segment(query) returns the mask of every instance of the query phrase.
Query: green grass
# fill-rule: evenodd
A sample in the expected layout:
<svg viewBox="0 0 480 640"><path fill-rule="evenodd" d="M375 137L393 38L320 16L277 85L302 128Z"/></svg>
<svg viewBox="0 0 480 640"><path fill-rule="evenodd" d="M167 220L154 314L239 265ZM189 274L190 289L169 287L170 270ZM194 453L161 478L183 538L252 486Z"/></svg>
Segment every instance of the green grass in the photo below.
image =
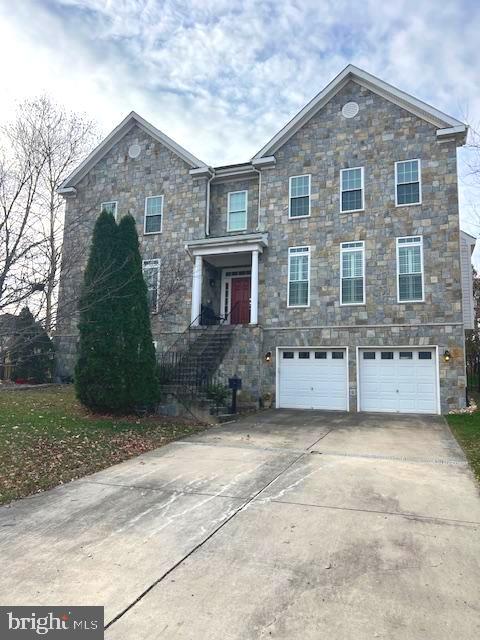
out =
<svg viewBox="0 0 480 640"><path fill-rule="evenodd" d="M178 418L168 418L151 416L143 418L94 415L85 410L76 400L72 386L54 386L35 389L0 389L0 503L8 502L52 487L91 473L203 429L204 425L188 422Z"/></svg>
<svg viewBox="0 0 480 640"><path fill-rule="evenodd" d="M480 411L469 414L447 415L446 418L457 440L462 447L478 480L480 481Z"/></svg>

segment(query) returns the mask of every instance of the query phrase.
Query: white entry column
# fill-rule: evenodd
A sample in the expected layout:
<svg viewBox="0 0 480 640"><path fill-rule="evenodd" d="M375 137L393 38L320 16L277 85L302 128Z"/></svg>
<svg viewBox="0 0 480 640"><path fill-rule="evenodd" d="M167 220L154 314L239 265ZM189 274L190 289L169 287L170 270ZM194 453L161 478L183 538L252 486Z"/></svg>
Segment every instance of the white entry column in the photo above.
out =
<svg viewBox="0 0 480 640"><path fill-rule="evenodd" d="M252 253L251 276L251 281L250 324L254 325L258 324L258 274L259 254L259 250L253 250Z"/></svg>
<svg viewBox="0 0 480 640"><path fill-rule="evenodd" d="M191 323L196 327L199 323L199 318L201 311L202 283L202 272L203 260L201 256L195 256L194 266L193 271L192 294Z"/></svg>

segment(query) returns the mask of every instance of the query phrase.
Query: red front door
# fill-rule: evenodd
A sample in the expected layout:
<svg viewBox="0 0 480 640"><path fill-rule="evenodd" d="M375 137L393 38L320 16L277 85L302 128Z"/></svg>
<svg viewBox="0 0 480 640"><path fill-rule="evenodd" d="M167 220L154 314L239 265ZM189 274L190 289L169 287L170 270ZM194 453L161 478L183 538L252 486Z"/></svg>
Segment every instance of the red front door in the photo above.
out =
<svg viewBox="0 0 480 640"><path fill-rule="evenodd" d="M250 293L251 281L250 277L240 277L238 278L232 278L231 293L231 324L248 324L250 320Z"/></svg>

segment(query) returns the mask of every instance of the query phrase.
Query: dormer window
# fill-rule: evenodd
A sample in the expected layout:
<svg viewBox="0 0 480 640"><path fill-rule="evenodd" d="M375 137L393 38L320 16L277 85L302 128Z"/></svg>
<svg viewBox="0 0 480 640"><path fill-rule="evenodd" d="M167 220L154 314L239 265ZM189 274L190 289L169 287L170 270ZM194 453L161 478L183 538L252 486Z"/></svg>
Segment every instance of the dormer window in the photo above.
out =
<svg viewBox="0 0 480 640"><path fill-rule="evenodd" d="M247 229L247 211L248 193L245 189L244 191L228 192L227 232L234 231L242 231Z"/></svg>

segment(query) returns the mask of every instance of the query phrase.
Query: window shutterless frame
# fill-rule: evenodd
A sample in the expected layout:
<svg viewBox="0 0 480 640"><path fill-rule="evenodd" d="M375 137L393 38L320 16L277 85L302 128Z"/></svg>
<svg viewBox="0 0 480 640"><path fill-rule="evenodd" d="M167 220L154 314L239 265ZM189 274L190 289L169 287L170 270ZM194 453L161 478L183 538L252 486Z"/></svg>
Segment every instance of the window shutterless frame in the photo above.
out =
<svg viewBox="0 0 480 640"><path fill-rule="evenodd" d="M295 220L296 219L300 219L310 217L311 213L311 174L305 174L303 175L293 176L289 177L289 206L288 211L289 219ZM299 198L303 198L308 196L308 213L303 215L292 215L292 200ZM297 195L292 195L292 185L295 180L301 178L307 178L308 182L308 193L299 196Z"/></svg>
<svg viewBox="0 0 480 640"><path fill-rule="evenodd" d="M424 270L423 241L423 236L408 236L406 237L402 237L396 238L396 269L397 291L397 301L399 304L410 303L423 303L425 299ZM409 275L407 274L400 274L400 247L420 247L420 258L422 297L417 299L410 299L400 300L400 275ZM412 275L418 274L418 272L413 272Z"/></svg>
<svg viewBox="0 0 480 640"><path fill-rule="evenodd" d="M107 202L102 202L100 206L100 212L101 214L104 210L108 213L112 213L116 221L117 217L117 212L118 208L117 205L117 201L109 201Z"/></svg>
<svg viewBox="0 0 480 640"><path fill-rule="evenodd" d="M297 247L290 247L288 250L288 270L287 293L287 308L306 308L310 307L310 267L311 261L310 254L311 254L309 246L301 246ZM307 297L307 304L290 304L291 262L291 256L307 256L307 279L299 282L308 282Z"/></svg>
<svg viewBox="0 0 480 640"><path fill-rule="evenodd" d="M340 306L360 306L366 304L366 290L365 257L365 252L364 241L355 241L351 242L341 243L340 248ZM362 302L343 302L343 281L344 277L343 268L343 255L346 253L351 253L357 252L361 251L362 255Z"/></svg>
<svg viewBox="0 0 480 640"><path fill-rule="evenodd" d="M395 172L395 183L394 187L395 191L395 206L398 207L414 206L422 204L422 190L421 167L421 159L415 158L395 162L394 168ZM419 198L417 202L398 204L398 165L405 163L406 162L417 162L418 172ZM399 183L402 184L411 184L409 183Z"/></svg>
<svg viewBox="0 0 480 640"><path fill-rule="evenodd" d="M365 207L365 199L364 176L364 166L360 167L354 167L342 169L340 171L340 213L351 213L355 212L364 211ZM360 191L361 189L361 208L351 209L343 209L343 200L342 193L350 191L357 191L358 189L349 188L345 189L343 187L343 176L346 172L355 170L360 170L361 184Z"/></svg>
<svg viewBox="0 0 480 640"><path fill-rule="evenodd" d="M145 198L144 213L144 235L150 235L162 233L163 227L164 195L157 195L155 196L149 196ZM160 217L160 226L159 230L147 231L147 218L152 218L155 217ZM148 212L148 205L150 200L160 199L161 204L160 211L152 212Z"/></svg>
<svg viewBox="0 0 480 640"><path fill-rule="evenodd" d="M151 313L155 313L158 312L158 301L160 278L160 259L147 259L142 261L142 272L147 286L149 307ZM149 272L151 272L156 270L156 281L149 281Z"/></svg>
<svg viewBox="0 0 480 640"><path fill-rule="evenodd" d="M242 190L240 191L228 192L227 199L227 232L236 231L243 231L247 229L248 203L248 190ZM230 220L231 214L236 213L241 213L244 212L244 222L243 226L239 227L232 228ZM232 197L239 194L244 194L244 208L240 209L232 209L231 204Z"/></svg>

